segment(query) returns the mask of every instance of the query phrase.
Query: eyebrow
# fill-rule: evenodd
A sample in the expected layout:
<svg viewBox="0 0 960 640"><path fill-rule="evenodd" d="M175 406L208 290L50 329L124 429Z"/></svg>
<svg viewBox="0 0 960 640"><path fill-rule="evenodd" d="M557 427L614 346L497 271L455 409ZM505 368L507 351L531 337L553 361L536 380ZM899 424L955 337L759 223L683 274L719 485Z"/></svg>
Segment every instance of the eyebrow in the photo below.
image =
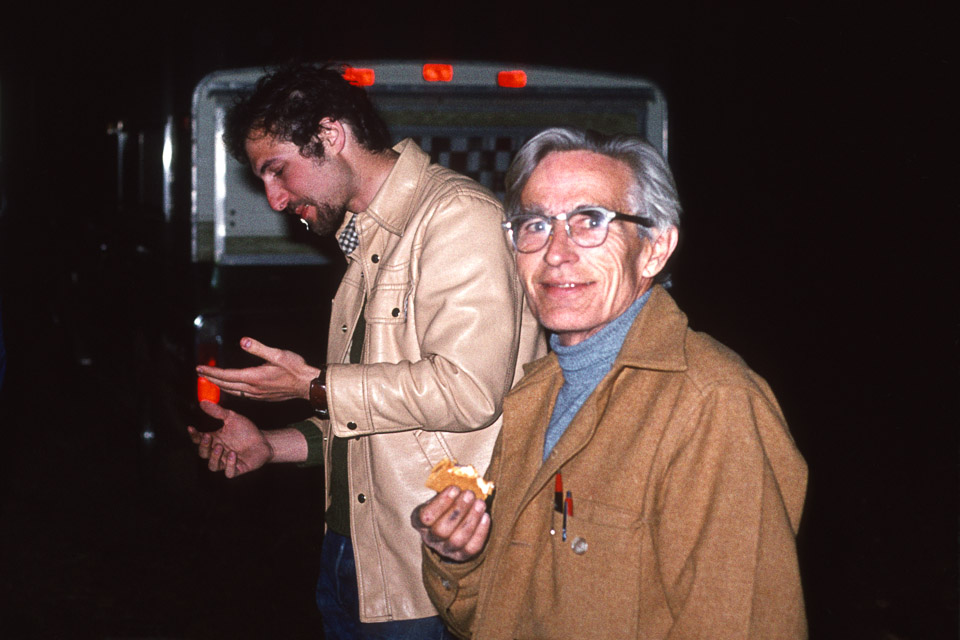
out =
<svg viewBox="0 0 960 640"><path fill-rule="evenodd" d="M535 215L549 217L542 206L536 205L529 206L521 206L518 211L518 215ZM599 209L612 210L605 206L594 203L585 203L577 205L564 213L572 214L592 209Z"/></svg>
<svg viewBox="0 0 960 640"><path fill-rule="evenodd" d="M262 179L264 173L272 166L280 161L277 157L272 157L263 162L263 163L259 168L254 170L255 174Z"/></svg>
<svg viewBox="0 0 960 640"><path fill-rule="evenodd" d="M520 206L517 212L517 215L544 215L544 209L536 204L532 206Z"/></svg>

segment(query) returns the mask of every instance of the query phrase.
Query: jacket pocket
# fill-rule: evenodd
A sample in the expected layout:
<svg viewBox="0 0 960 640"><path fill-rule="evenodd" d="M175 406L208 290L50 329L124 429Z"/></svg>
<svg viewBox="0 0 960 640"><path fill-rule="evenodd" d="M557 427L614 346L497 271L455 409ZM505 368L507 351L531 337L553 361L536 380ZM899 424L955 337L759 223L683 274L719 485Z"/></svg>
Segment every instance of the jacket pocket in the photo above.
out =
<svg viewBox="0 0 960 640"><path fill-rule="evenodd" d="M410 292L411 288L408 281L397 283L379 283L372 289L365 307L364 316L366 322L373 325L380 324L403 324L406 320Z"/></svg>
<svg viewBox="0 0 960 640"><path fill-rule="evenodd" d="M529 615L518 621L515 637L524 640L535 638L591 638L636 637L639 606L641 551L643 520L640 513L574 496L573 515L567 515L565 526L562 513L553 511L549 548L542 560L543 567L536 570L541 576L532 583L539 585L535 592L527 594Z"/></svg>

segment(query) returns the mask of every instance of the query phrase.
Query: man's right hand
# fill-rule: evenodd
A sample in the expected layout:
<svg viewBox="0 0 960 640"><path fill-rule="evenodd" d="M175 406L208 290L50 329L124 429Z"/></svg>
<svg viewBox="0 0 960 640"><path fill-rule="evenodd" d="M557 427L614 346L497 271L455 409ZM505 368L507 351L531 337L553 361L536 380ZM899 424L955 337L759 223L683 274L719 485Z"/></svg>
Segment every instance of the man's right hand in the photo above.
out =
<svg viewBox="0 0 960 640"><path fill-rule="evenodd" d="M202 401L199 406L208 415L223 422L222 427L215 432L203 433L188 425L187 429L193 443L197 445L200 457L208 460L208 468L212 471L224 471L226 477L230 478L260 468L274 457L273 449L261 430L249 419L233 411L228 410L208 401Z"/></svg>
<svg viewBox="0 0 960 640"><path fill-rule="evenodd" d="M411 525L420 532L424 544L451 561L461 562L470 560L481 552L489 534L491 521L484 501L476 498L472 491L461 491L454 485L439 493L431 500L418 506L411 515Z"/></svg>

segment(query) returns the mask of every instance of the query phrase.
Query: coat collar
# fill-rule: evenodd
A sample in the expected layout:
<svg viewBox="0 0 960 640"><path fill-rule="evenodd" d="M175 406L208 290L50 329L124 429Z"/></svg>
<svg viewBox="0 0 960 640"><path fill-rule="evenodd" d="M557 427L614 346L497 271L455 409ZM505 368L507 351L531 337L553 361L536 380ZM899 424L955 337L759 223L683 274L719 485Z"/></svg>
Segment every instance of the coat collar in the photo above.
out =
<svg viewBox="0 0 960 640"><path fill-rule="evenodd" d="M357 218L358 232L362 234L374 223L395 235L401 236L410 218L414 214L418 188L422 176L431 162L429 156L419 148L409 137L392 148L401 155L366 210L360 213ZM353 214L349 212L337 234L346 226ZM368 216L373 222L365 221Z"/></svg>
<svg viewBox="0 0 960 640"><path fill-rule="evenodd" d="M509 394L505 403L505 418L510 425L527 425L503 430L505 459L528 465L522 476L532 479L524 502L531 500L546 483L550 482L558 469L590 441L596 429L610 389L610 383L625 368L665 371L686 371L685 340L688 320L665 289L656 284L648 301L632 325L610 372L586 401L549 457L541 466L539 455L531 455L529 451L542 449L545 430L563 379L556 355L552 353L524 367L525 375Z"/></svg>
<svg viewBox="0 0 960 640"><path fill-rule="evenodd" d="M613 365L614 370L624 367L666 371L683 371L688 367L684 350L685 336L688 325L686 316L677 306L674 300L662 286L655 284L648 301L635 320ZM551 353L545 357L524 365L524 377L513 390L518 391L528 385L537 385L542 383L545 377L554 376L559 370L559 365L555 354Z"/></svg>

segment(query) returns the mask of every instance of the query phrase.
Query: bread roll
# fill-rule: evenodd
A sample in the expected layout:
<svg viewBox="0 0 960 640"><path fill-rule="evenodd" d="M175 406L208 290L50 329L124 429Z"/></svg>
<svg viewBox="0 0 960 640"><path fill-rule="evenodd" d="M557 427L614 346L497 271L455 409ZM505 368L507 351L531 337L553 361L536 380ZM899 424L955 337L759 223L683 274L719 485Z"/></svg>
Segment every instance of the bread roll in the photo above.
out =
<svg viewBox="0 0 960 640"><path fill-rule="evenodd" d="M427 488L440 492L453 485L462 490L471 490L479 499L485 499L494 491L494 483L485 481L471 465L458 466L455 461L445 458L434 467L429 476L426 483Z"/></svg>

